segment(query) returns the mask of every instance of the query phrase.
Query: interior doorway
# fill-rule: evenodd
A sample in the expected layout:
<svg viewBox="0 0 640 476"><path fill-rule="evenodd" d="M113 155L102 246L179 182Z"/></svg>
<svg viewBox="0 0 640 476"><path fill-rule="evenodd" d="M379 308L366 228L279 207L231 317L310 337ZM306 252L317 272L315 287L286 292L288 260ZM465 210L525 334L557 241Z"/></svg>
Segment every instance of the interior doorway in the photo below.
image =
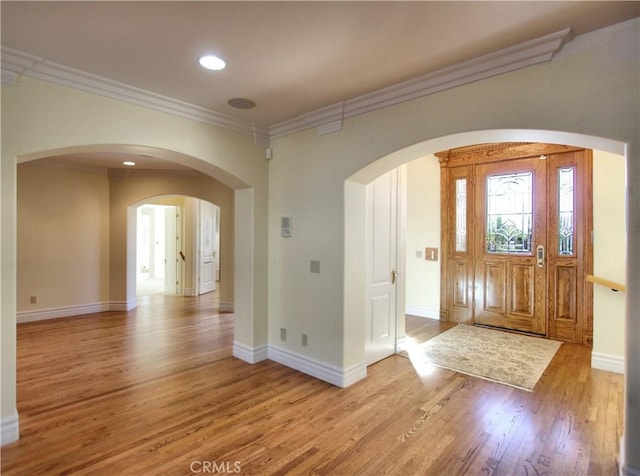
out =
<svg viewBox="0 0 640 476"><path fill-rule="evenodd" d="M181 248L181 227L178 222L181 214L177 206L169 205L145 204L137 208L137 214L136 281L137 295L161 294L176 295L180 294L179 263L178 259Z"/></svg>
<svg viewBox="0 0 640 476"><path fill-rule="evenodd" d="M140 296L158 294L184 296L195 296L216 291L220 280L220 246L221 240L220 207L210 202L196 198L180 195L167 195L147 199L135 208L136 220L136 295Z"/></svg>

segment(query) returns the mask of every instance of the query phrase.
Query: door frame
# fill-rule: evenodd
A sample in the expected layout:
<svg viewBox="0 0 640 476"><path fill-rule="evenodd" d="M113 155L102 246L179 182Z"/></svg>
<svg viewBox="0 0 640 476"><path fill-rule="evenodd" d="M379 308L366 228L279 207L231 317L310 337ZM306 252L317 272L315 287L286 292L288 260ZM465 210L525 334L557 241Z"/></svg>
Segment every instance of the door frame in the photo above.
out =
<svg viewBox="0 0 640 476"><path fill-rule="evenodd" d="M478 258L478 250L470 243L465 253L456 253L452 237L451 186L457 178L464 177L468 183L467 196L475 197L476 179L475 166L479 166L513 160L551 155L585 150L585 147L532 142L504 142L500 143L486 143L449 149L434 154L441 163L441 243L443 259L441 261L441 301L440 320L462 322L469 324L474 324L475 289L476 285L475 270L475 263ZM593 309L591 288L583 280L581 294L585 300L583 330L575 341L591 345L593 337ZM476 210L467 211L467 233L476 243L476 233L481 233L485 225L475 223L476 219L469 220L469 216L476 217ZM593 249L590 242L584 244L588 251L585 255L585 276L589 273L593 262ZM582 232L586 240L592 228L592 212L583 223L584 228ZM464 302L460 299L456 300L453 288L457 283L467 298ZM586 190L580 198L588 202L587 209L592 210L592 194ZM547 308L549 304L548 299L544 309L546 314L544 335L548 336L549 318L551 314ZM588 159L585 176L591 171L591 156L589 151ZM464 257L464 268L460 267L460 254Z"/></svg>

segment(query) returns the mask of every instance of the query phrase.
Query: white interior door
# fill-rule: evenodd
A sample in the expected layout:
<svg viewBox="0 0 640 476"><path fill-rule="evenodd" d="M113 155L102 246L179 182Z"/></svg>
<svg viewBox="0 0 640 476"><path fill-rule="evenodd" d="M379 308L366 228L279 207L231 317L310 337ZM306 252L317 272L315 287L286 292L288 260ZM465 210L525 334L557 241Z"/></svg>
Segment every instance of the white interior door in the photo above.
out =
<svg viewBox="0 0 640 476"><path fill-rule="evenodd" d="M393 170L377 179L366 187L367 213L366 249L367 257L367 271L366 340L365 346L367 366L396 353L396 335L398 259L397 249L398 191L397 170Z"/></svg>
<svg viewBox="0 0 640 476"><path fill-rule="evenodd" d="M199 294L207 293L216 290L216 273L217 263L216 240L216 228L218 207L208 202L199 200L199 218L200 240L199 257L200 261Z"/></svg>

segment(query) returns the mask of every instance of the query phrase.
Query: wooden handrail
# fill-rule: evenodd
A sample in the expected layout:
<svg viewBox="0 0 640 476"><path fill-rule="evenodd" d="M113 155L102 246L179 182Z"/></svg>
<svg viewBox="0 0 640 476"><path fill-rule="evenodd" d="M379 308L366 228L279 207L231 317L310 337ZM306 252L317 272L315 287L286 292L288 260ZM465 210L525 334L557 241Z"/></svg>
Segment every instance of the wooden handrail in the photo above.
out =
<svg viewBox="0 0 640 476"><path fill-rule="evenodd" d="M607 287L615 291L625 291L626 289L625 285L621 284L601 278L591 275L587 275L587 281Z"/></svg>

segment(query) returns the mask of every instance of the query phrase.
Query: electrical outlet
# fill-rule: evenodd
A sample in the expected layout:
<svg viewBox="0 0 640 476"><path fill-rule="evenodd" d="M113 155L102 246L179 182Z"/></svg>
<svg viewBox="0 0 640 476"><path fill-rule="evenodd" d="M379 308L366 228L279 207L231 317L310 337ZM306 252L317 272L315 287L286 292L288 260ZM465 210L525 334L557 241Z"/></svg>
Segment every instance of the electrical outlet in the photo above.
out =
<svg viewBox="0 0 640 476"><path fill-rule="evenodd" d="M37 296L30 296L30 304L37 304Z"/></svg>
<svg viewBox="0 0 640 476"><path fill-rule="evenodd" d="M280 331L280 336L281 340L286 341L287 336L287 332L286 328L281 328Z"/></svg>
<svg viewBox="0 0 640 476"><path fill-rule="evenodd" d="M302 334L301 339L302 346L304 346L306 347L308 343L308 336L306 334Z"/></svg>

